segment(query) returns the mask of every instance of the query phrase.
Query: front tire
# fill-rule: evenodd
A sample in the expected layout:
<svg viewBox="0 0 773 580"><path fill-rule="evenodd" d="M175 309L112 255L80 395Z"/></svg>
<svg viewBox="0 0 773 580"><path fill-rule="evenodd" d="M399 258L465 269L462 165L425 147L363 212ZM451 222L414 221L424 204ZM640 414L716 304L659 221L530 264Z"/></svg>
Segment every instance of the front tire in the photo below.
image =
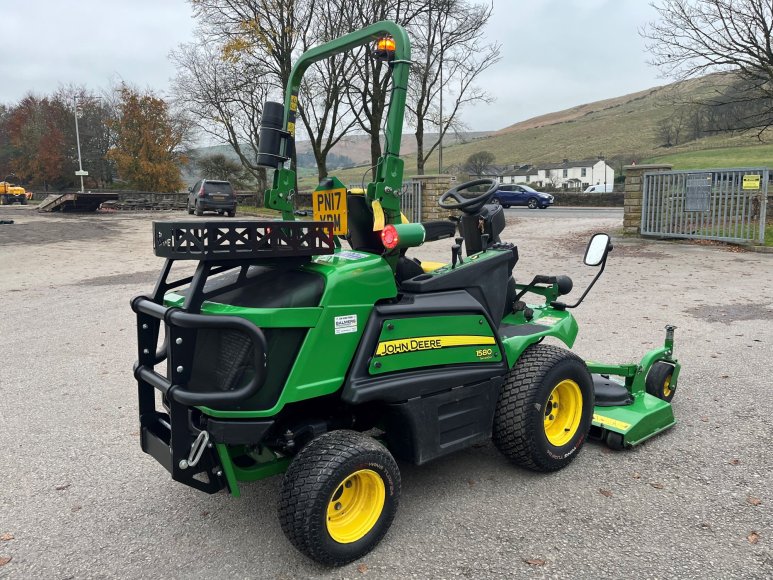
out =
<svg viewBox="0 0 773 580"><path fill-rule="evenodd" d="M529 209L536 209L538 206L538 200L535 198L530 198L527 205Z"/></svg>
<svg viewBox="0 0 773 580"><path fill-rule="evenodd" d="M398 467L388 450L372 438L353 431L340 430L323 434L305 446L292 462L283 479L280 493L279 518L282 529L288 539L297 549L313 560L325 565L339 566L360 558L369 552L379 543L390 527L398 507L401 480Z"/></svg>
<svg viewBox="0 0 773 580"><path fill-rule="evenodd" d="M673 366L662 361L658 361L653 364L646 377L645 388L647 393L667 402L671 401L675 394L675 385L672 385L672 379L674 370Z"/></svg>
<svg viewBox="0 0 773 580"><path fill-rule="evenodd" d="M591 425L594 402L593 383L586 365L579 357L564 349L550 345L536 344L527 348L509 374L501 391L494 417L493 440L498 449L514 463L535 471L556 471L568 465L577 455L584 443Z"/></svg>

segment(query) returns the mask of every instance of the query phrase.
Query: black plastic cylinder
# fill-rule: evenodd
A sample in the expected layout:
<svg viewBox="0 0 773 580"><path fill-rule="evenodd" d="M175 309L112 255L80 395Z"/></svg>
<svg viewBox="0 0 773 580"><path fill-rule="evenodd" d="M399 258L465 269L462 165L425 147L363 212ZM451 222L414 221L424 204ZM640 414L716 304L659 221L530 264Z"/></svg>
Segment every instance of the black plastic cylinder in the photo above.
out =
<svg viewBox="0 0 773 580"><path fill-rule="evenodd" d="M277 169L281 163L285 161L285 157L281 156L281 148L282 140L286 137L283 129L284 111L284 107L282 103L268 101L264 103L259 136L259 144L258 153L256 161L258 165Z"/></svg>

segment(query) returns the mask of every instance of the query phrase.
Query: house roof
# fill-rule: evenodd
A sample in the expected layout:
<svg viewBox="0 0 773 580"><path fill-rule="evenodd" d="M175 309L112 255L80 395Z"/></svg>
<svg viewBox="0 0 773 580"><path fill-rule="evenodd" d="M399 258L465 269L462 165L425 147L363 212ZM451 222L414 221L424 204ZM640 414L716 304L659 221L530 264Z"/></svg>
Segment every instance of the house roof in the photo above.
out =
<svg viewBox="0 0 773 580"><path fill-rule="evenodd" d="M604 161L605 160L593 159L586 159L584 160L568 160L558 163L549 163L540 165L540 169L561 169L579 167L591 167L600 161Z"/></svg>
<svg viewBox="0 0 773 580"><path fill-rule="evenodd" d="M502 172L500 175L505 176L525 176L538 175L538 172L536 168L530 165L522 165L522 166Z"/></svg>

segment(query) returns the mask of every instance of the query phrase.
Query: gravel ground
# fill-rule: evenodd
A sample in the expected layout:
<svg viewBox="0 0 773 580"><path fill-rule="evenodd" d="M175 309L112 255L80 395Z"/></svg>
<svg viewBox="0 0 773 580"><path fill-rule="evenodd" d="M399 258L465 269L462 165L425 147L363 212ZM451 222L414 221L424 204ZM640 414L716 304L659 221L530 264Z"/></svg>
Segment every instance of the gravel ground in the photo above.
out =
<svg viewBox="0 0 773 580"><path fill-rule="evenodd" d="M420 467L402 464L403 494L395 525L377 549L358 562L333 571L317 566L297 553L283 536L276 518L279 477L248 485L241 500L222 494L207 496L172 481L162 467L139 450L135 383L130 372L137 347L129 297L149 290L162 263L152 253L150 220L184 216L170 213L69 216L37 215L30 207L0 207L0 219L15 219L15 225L0 225L0 329L5 355L0 371L0 422L4 439L0 477L0 578L168 577L357 578L547 577L552 578L772 578L773 570L773 477L772 430L773 255L730 251L724 247L618 239L604 275L576 314L582 329L574 350L584 358L622 362L634 360L662 341L665 323L678 325L676 353L684 365L674 405L678 426L633 450L617 453L591 442L567 469L551 475L533 474L509 465L491 445L479 446ZM578 218L555 218L549 210L511 218L504 239L518 243L521 257L515 276L523 282L534 274L570 274L581 291L595 271L580 262L590 232L619 229L620 221L583 212ZM450 260L449 243L435 243L414 252L419 257Z"/></svg>

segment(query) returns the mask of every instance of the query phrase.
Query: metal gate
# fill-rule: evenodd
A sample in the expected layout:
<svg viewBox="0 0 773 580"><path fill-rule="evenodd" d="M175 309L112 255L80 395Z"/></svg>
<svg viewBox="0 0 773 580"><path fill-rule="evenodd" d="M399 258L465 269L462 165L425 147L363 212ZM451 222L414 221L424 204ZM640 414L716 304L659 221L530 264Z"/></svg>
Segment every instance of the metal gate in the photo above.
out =
<svg viewBox="0 0 773 580"><path fill-rule="evenodd" d="M764 242L767 198L769 172L767 168L740 168L705 171L679 171L644 173L641 234L662 237L702 239L744 243L755 242Z"/></svg>
<svg viewBox="0 0 773 580"><path fill-rule="evenodd" d="M402 212L408 219L412 223L418 223L422 221L422 182L415 180L409 180L404 182L400 195L401 197L401 208Z"/></svg>

